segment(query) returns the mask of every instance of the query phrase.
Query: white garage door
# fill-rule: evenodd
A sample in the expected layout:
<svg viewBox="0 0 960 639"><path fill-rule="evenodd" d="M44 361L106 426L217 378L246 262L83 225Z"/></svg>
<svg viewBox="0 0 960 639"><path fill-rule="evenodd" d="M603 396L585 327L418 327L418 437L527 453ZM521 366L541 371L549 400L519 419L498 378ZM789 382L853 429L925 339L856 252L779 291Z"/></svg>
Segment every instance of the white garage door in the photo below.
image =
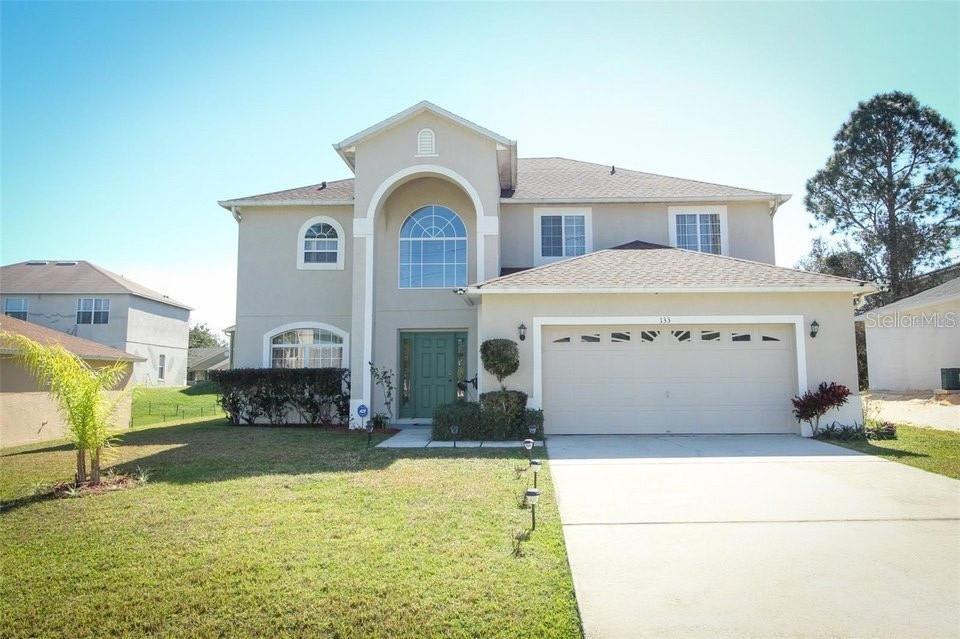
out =
<svg viewBox="0 0 960 639"><path fill-rule="evenodd" d="M793 325L769 325L667 326L599 326L543 327L542 379L545 429L548 434L681 433L799 433L789 402L797 391Z"/></svg>

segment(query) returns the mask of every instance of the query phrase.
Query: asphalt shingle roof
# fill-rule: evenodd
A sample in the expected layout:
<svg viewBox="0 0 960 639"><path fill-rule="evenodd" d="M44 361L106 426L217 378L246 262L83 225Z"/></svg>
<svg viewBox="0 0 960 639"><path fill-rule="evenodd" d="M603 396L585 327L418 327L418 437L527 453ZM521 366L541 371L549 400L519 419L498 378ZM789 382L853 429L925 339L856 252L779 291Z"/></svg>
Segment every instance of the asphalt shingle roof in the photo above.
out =
<svg viewBox="0 0 960 639"><path fill-rule="evenodd" d="M202 364L208 365L199 367L205 369L229 357L228 356L228 349L224 346L218 346L216 347L193 347L188 349L187 362L188 370L192 370Z"/></svg>
<svg viewBox="0 0 960 639"><path fill-rule="evenodd" d="M774 200L785 201L788 196L773 193L635 171L617 167L611 174L611 166L556 157L546 158L518 158L517 185L513 191L505 191L500 195L505 201L544 200L562 201L569 200L655 201L740 200ZM223 207L280 204L315 204L352 202L354 194L354 179L345 179L219 202Z"/></svg>
<svg viewBox="0 0 960 639"><path fill-rule="evenodd" d="M526 291L546 290L597 291L637 290L664 291L744 289L758 290L801 289L819 290L863 288L865 293L873 290L869 283L730 257L697 252L644 242L638 241L599 251L488 280L477 285L481 292L509 290Z"/></svg>
<svg viewBox="0 0 960 639"><path fill-rule="evenodd" d="M0 331L23 336L44 345L60 344L64 349L85 359L101 361L146 361L145 358L86 339L4 315L0 317ZM15 350L5 345L0 345L0 352L11 353Z"/></svg>
<svg viewBox="0 0 960 639"><path fill-rule="evenodd" d="M0 284L5 294L32 294L55 293L84 294L96 295L101 294L130 294L189 310L193 310L188 306L154 290L127 279L106 269L83 260L69 261L52 261L38 260L7 265L0 268Z"/></svg>

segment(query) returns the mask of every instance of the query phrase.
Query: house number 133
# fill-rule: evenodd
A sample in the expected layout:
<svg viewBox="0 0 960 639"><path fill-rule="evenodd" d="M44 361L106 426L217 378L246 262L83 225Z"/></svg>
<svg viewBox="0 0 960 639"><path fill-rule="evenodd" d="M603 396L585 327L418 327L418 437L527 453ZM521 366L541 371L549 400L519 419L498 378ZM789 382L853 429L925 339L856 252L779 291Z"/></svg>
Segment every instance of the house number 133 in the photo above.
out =
<svg viewBox="0 0 960 639"><path fill-rule="evenodd" d="M659 319L659 323L662 324L670 324L672 323L672 319L668 316L661 316Z"/></svg>

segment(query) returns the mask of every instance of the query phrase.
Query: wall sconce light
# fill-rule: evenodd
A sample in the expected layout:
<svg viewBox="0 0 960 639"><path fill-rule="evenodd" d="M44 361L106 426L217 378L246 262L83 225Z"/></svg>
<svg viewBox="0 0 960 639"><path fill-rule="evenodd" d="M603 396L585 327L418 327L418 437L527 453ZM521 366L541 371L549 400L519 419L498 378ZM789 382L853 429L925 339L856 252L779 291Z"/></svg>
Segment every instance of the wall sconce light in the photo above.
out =
<svg viewBox="0 0 960 639"><path fill-rule="evenodd" d="M517 328L520 341L524 341L526 337L526 333L527 327L522 322Z"/></svg>
<svg viewBox="0 0 960 639"><path fill-rule="evenodd" d="M820 325L815 319L810 325L810 337L815 338L819 331Z"/></svg>

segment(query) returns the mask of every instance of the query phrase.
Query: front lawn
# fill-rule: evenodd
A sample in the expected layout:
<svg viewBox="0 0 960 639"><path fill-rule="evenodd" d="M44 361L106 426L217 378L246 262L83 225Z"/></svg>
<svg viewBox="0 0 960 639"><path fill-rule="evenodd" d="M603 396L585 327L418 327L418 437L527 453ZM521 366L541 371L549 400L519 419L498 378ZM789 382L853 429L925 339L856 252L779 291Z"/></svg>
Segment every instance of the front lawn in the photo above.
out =
<svg viewBox="0 0 960 639"><path fill-rule="evenodd" d="M224 414L217 403L217 386L211 382L202 382L192 386L168 388L140 386L134 389L132 400L132 424L134 428L147 425L177 422L188 419L200 419L214 417L222 417Z"/></svg>
<svg viewBox="0 0 960 639"><path fill-rule="evenodd" d="M835 444L909 465L960 480L960 432L947 431L899 424L897 428L897 440L829 441Z"/></svg>
<svg viewBox="0 0 960 639"><path fill-rule="evenodd" d="M538 528L525 542L515 539L529 527L529 511L519 508L519 496L529 481L525 463L515 449L365 449L365 435L263 427L234 427L219 419L171 426L156 426L128 432L115 452L120 469L148 468L146 485L96 496L56 499L31 497L38 483L69 478L74 460L69 445L34 445L0 452L0 496L5 502L0 529L0 637L196 636L415 637L580 637L581 631L549 471L539 473L544 495L538 507Z"/></svg>

